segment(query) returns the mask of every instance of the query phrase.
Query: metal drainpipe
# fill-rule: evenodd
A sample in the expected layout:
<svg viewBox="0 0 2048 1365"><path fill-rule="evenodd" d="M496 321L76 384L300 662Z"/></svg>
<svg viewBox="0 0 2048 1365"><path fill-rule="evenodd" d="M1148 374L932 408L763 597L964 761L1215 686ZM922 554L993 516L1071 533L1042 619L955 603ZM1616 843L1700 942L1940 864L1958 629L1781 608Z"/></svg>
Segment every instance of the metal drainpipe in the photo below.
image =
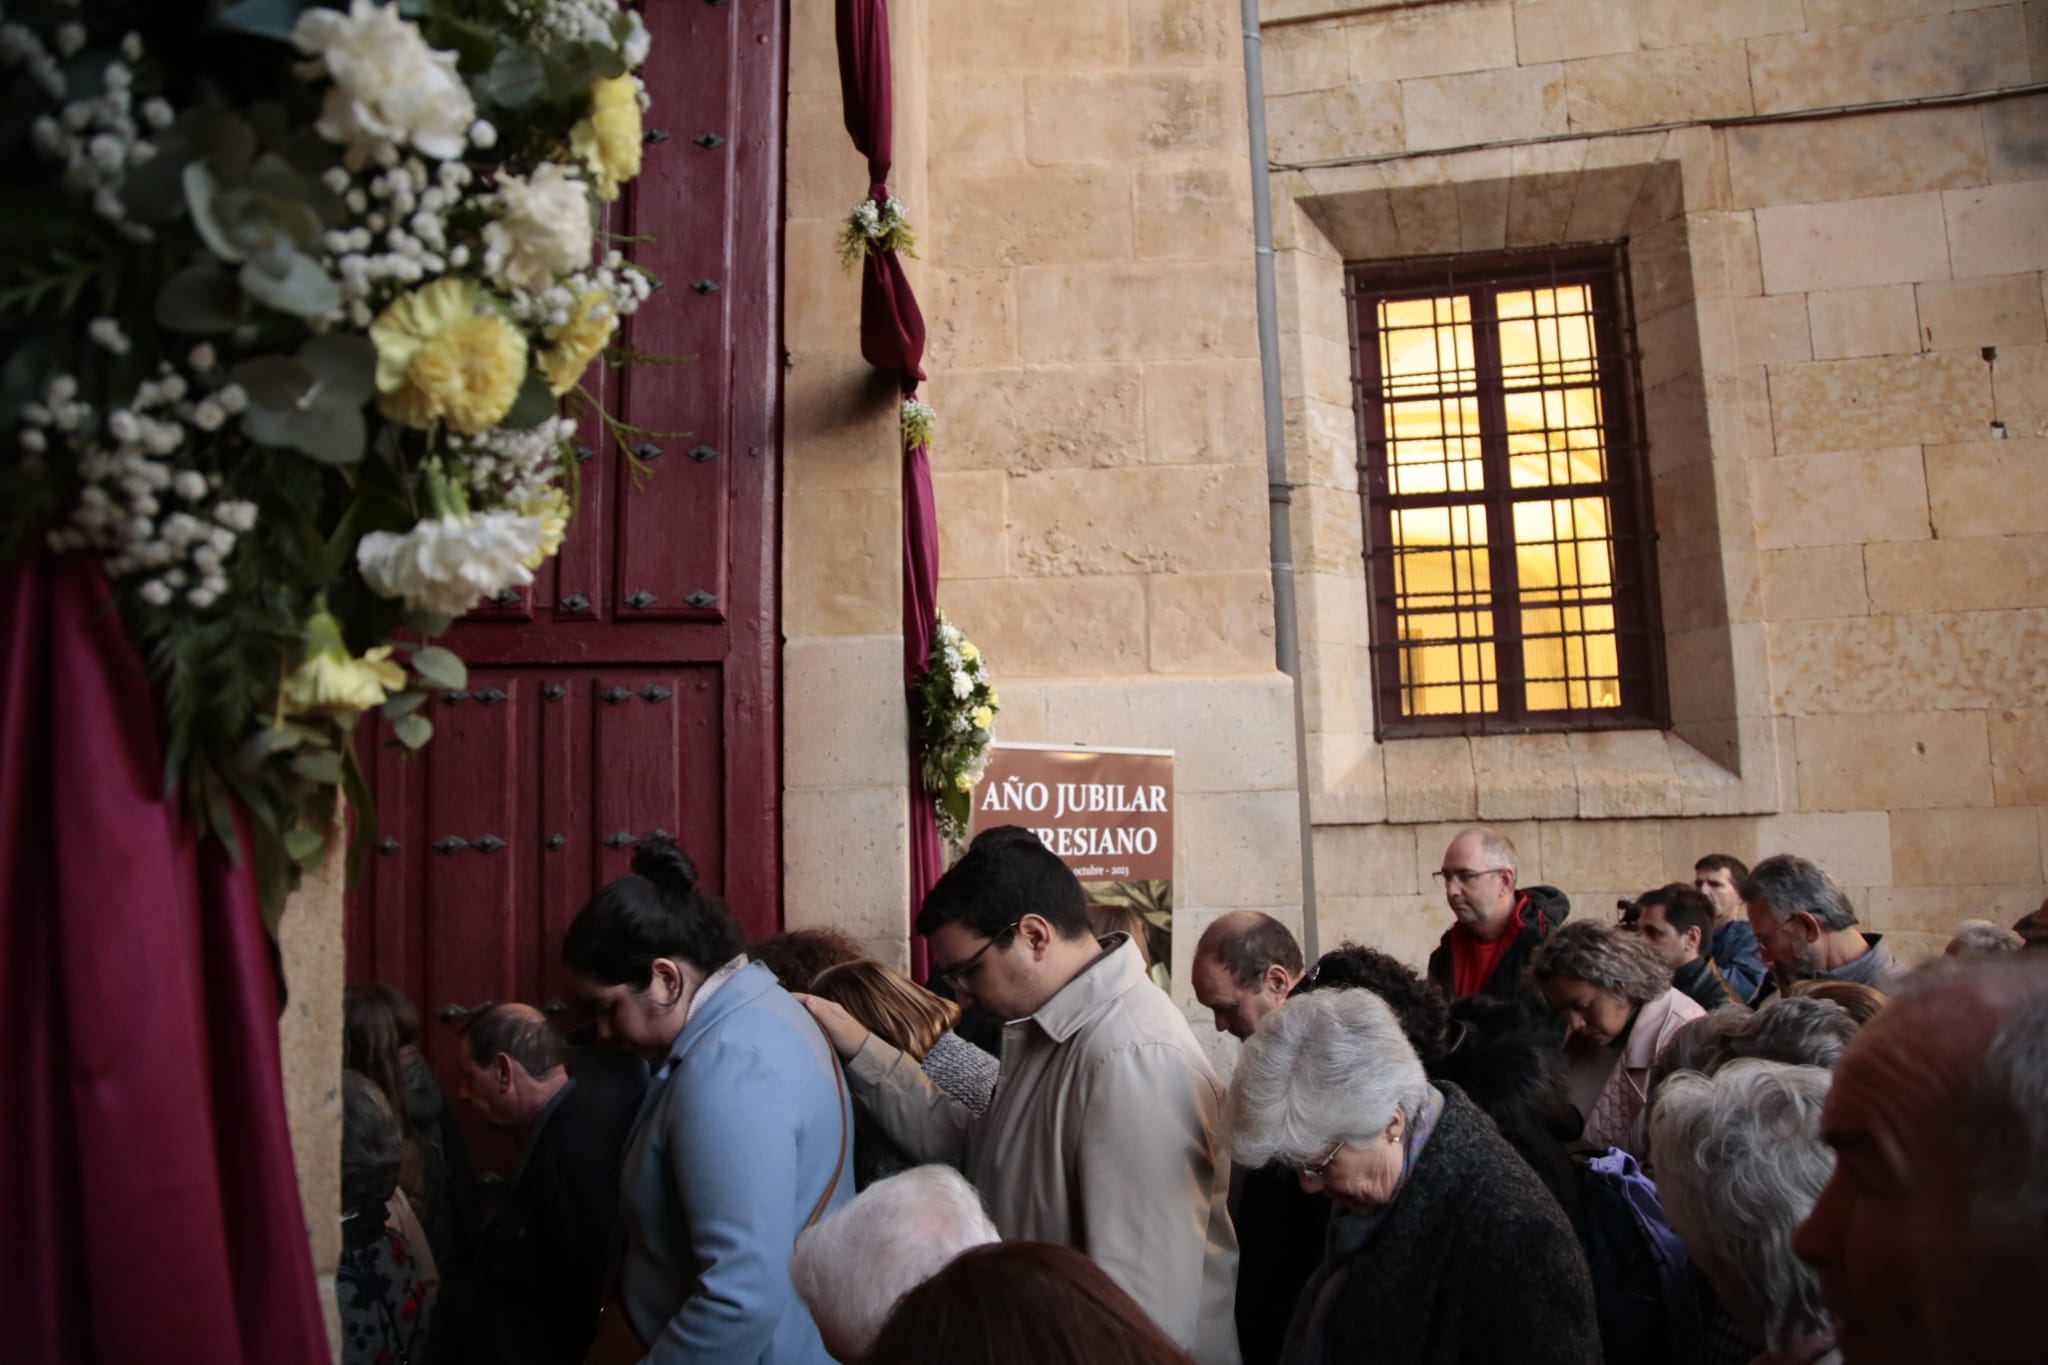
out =
<svg viewBox="0 0 2048 1365"><path fill-rule="evenodd" d="M1287 475L1277 312L1277 298L1263 80L1259 0L1241 0L1255 244L1256 304L1262 383L1277 667L1292 680L1303 910L1303 950L1310 963L1319 955L1312 826L1310 817L1309 776L1291 538L1291 487Z"/></svg>

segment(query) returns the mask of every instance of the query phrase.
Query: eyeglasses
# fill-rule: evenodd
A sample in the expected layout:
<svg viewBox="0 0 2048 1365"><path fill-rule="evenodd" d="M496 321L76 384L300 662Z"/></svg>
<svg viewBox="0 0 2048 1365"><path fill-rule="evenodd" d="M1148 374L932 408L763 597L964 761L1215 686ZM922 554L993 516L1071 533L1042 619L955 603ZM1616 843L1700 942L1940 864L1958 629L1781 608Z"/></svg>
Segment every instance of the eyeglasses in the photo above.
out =
<svg viewBox="0 0 2048 1365"><path fill-rule="evenodd" d="M1304 1165L1297 1168L1301 1175L1320 1181L1324 1179L1329 1168L1346 1144L1340 1140L1318 1161L1312 1164Z"/></svg>
<svg viewBox="0 0 2048 1365"><path fill-rule="evenodd" d="M984 944L982 948L960 963L940 969L938 976L950 985L956 985L970 978L979 968L982 959L989 951L1013 936L1022 922L1013 922Z"/></svg>
<svg viewBox="0 0 2048 1365"><path fill-rule="evenodd" d="M1484 869L1445 869L1432 873L1433 878L1441 885L1454 884L1468 886L1475 884L1480 878L1496 873L1509 872L1507 868L1496 867Z"/></svg>

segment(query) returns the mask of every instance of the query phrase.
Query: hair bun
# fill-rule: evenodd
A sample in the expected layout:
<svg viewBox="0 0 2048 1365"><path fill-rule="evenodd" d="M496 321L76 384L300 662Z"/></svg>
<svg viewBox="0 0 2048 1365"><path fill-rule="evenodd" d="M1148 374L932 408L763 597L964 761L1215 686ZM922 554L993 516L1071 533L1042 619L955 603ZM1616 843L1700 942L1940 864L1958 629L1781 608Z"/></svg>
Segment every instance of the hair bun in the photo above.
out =
<svg viewBox="0 0 2048 1365"><path fill-rule="evenodd" d="M694 892L698 881L698 873L693 862L677 845L673 837L664 831L658 830L640 838L631 863L633 871L663 891L679 897L687 897Z"/></svg>

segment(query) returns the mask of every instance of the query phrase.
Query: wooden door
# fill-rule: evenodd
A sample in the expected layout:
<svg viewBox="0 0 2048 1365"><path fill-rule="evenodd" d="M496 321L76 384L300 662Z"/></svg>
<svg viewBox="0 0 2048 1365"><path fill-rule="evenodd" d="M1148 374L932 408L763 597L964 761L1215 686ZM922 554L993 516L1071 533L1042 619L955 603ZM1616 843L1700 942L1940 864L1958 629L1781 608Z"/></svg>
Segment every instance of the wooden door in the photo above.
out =
<svg viewBox="0 0 2048 1365"><path fill-rule="evenodd" d="M478 606L447 639L471 667L466 689L436 694L425 707L436 737L410 755L373 719L361 739L382 836L348 902L348 978L391 982L420 1008L428 1056L452 1102L456 1092L455 1049L462 1012L484 1001L526 1000L560 1012L571 997L556 960L563 930L597 886L629 870L633 842L652 829L673 832L697 864L706 890L725 896L750 938L773 933L780 921L779 774L776 494L779 435L780 198L784 51L781 6L761 0L668 0L644 9L654 39L644 169L607 224L619 236L651 239L620 247L664 282L623 333L625 345L678 363L592 370L585 384L633 427L687 435L632 438L642 474L594 420L579 434L580 499L566 544L530 589ZM472 1128L472 1144L501 1157L503 1144Z"/></svg>

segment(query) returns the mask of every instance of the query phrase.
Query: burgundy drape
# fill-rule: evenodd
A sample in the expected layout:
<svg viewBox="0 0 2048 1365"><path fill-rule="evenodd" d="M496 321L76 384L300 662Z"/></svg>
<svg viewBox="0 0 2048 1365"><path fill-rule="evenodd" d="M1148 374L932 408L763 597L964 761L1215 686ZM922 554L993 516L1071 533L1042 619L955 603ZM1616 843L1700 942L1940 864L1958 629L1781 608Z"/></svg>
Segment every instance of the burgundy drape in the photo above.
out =
<svg viewBox="0 0 2048 1365"><path fill-rule="evenodd" d="M845 125L856 147L868 161L871 199L879 205L889 197L886 182L892 163L893 112L892 69L886 0L836 0L836 28ZM905 448L902 488L904 545L903 610L906 682L914 687L925 675L933 638L939 568L936 521L927 449L921 444ZM926 327L901 262L893 251L870 250L862 263L861 351L872 367L899 375L905 398L914 395L924 376L921 366ZM925 894L945 869L933 805L923 788L918 754L910 754L911 806L911 912L914 916ZM914 965L921 976L925 966L922 940L913 947Z"/></svg>
<svg viewBox="0 0 2048 1365"><path fill-rule="evenodd" d="M325 1362L329 1358L285 1119L272 967L251 877L212 842L203 849L164 798L162 749L153 692L95 560L35 553L0 577L0 1061L0 1169L8 1182L0 1213L0 1356L25 1362Z"/></svg>

